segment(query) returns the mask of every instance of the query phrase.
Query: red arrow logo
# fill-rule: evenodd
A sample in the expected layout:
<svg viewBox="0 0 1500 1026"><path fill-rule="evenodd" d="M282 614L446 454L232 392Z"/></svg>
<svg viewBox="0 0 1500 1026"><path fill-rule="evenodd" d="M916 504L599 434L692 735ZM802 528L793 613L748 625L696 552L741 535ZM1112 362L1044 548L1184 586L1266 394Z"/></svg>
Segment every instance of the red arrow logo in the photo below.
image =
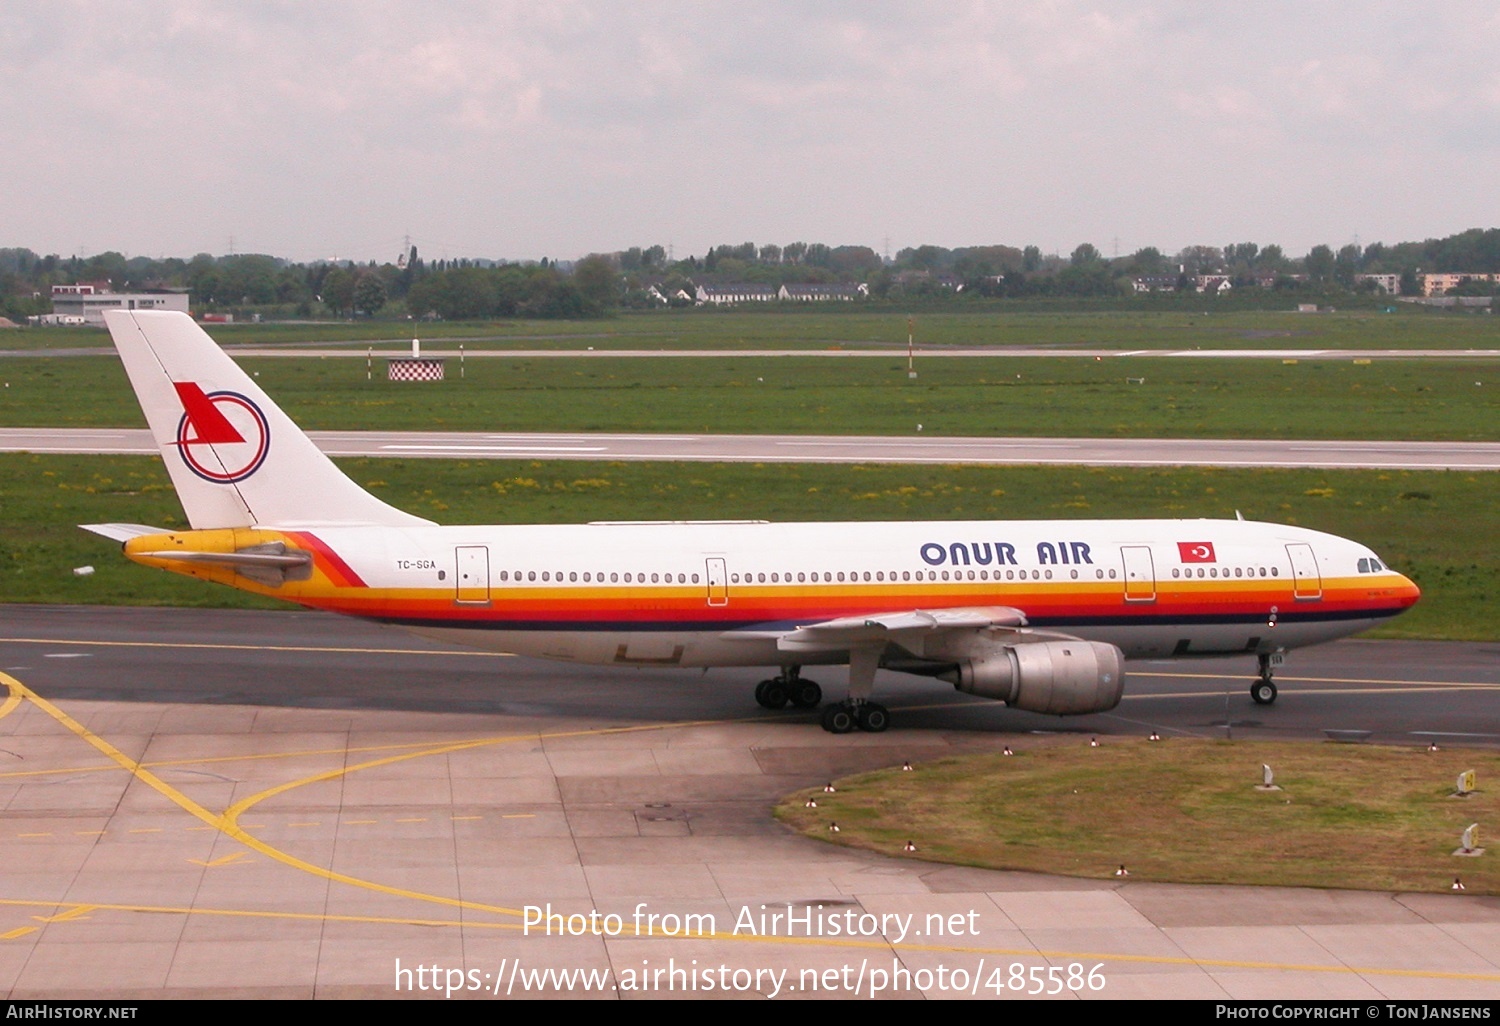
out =
<svg viewBox="0 0 1500 1026"><path fill-rule="evenodd" d="M244 443L244 437L205 394L198 384L190 382L173 382L174 386L196 437L183 439L177 444L188 445L204 443L213 444Z"/></svg>

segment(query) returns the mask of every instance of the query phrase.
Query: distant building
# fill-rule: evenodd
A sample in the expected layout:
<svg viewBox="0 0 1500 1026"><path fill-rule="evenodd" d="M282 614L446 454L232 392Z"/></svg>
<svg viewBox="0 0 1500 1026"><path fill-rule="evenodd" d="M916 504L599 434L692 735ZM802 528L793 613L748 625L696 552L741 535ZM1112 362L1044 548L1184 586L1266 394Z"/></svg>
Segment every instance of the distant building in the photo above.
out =
<svg viewBox="0 0 1500 1026"><path fill-rule="evenodd" d="M1355 274L1356 283L1373 282L1379 290L1389 295L1399 295L1401 274Z"/></svg>
<svg viewBox="0 0 1500 1026"><path fill-rule="evenodd" d="M1172 292L1177 290L1179 280L1178 276L1166 275L1158 275L1154 276L1142 276L1132 279L1132 290L1137 293Z"/></svg>
<svg viewBox="0 0 1500 1026"><path fill-rule="evenodd" d="M53 285L51 294L53 313L37 318L38 323L104 325L104 311L114 309L137 310L162 310L189 313L189 293L184 290L149 290L131 293L115 293L109 290L107 285L81 283L72 285Z"/></svg>
<svg viewBox="0 0 1500 1026"><path fill-rule="evenodd" d="M1431 273L1418 275L1423 297L1444 296L1448 291L1468 281L1476 281L1492 283L1500 282L1500 274L1480 273Z"/></svg>
<svg viewBox="0 0 1500 1026"><path fill-rule="evenodd" d="M744 302L769 302L777 299L777 290L770 285L749 283L732 283L721 285L697 285L696 290L696 300L697 304L728 305Z"/></svg>
<svg viewBox="0 0 1500 1026"><path fill-rule="evenodd" d="M777 298L782 301L805 302L830 301L853 301L868 297L868 284L861 283L856 285L850 284L829 285L825 284L812 284L782 285L777 294Z"/></svg>

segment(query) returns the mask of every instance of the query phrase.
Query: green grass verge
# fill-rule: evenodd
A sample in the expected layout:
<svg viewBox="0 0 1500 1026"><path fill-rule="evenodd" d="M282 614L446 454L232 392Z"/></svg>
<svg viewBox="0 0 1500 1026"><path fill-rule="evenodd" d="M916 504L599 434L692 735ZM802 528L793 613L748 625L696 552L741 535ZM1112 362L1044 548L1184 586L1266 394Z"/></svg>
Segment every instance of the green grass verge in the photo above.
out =
<svg viewBox="0 0 1500 1026"><path fill-rule="evenodd" d="M810 836L900 857L907 840L918 846L913 858L981 867L1103 878L1124 864L1134 880L1442 892L1460 875L1469 893L1500 894L1500 864L1494 857L1454 858L1465 826L1493 822L1500 811L1500 757L1492 753L1305 743L1109 740L1096 749L1073 737L1056 743L1018 742L1015 756L983 755L866 774L838 782L836 793L798 792L779 805L776 816ZM1463 800L1450 797L1458 774L1472 767L1488 787ZM1262 764L1272 765L1280 791L1258 791ZM819 807L804 808L810 794Z"/></svg>
<svg viewBox="0 0 1500 1026"><path fill-rule="evenodd" d="M997 345L1209 349L1493 349L1500 345L1500 319L1479 312L1438 310L1401 304L1390 315L1373 308L1307 315L1283 310L1222 310L1210 301L1190 312L1155 309L1149 304L1058 313L1046 304L998 303L979 309L932 309L915 313L915 339L923 346ZM210 333L225 345L306 342L375 342L398 347L413 336L484 346L539 348L825 348L831 346L906 345L909 310L861 305L856 307L785 307L724 310L699 309L629 312L602 319L433 323L394 321L326 322L208 325ZM14 349L109 345L103 329L25 328L0 333L0 349Z"/></svg>
<svg viewBox="0 0 1500 1026"><path fill-rule="evenodd" d="M1232 517L1238 508L1249 519L1294 523L1363 541L1424 588L1423 601L1377 633L1387 637L1485 640L1497 638L1500 517L1496 475L1479 473L937 466L614 463L362 459L339 461L353 478L392 504L443 523L535 523L635 519L908 520ZM266 605L244 594L129 564L113 543L77 530L79 523L125 521L182 528L182 514L159 459L140 457L79 457L0 454L0 591L6 601L225 606ZM75 578L72 567L95 565L95 575Z"/></svg>
<svg viewBox="0 0 1500 1026"><path fill-rule="evenodd" d="M362 429L753 433L909 435L1004 436L1500 440L1500 364L1452 361L1354 363L1321 361L1112 359L938 359L922 362L918 381L908 381L902 358L888 360L770 357L553 360L491 358L467 360L464 378L420 385L382 381L383 364L368 382L363 359L246 359L242 364L296 421L307 429ZM0 427L125 427L144 422L117 360L16 358L0 361Z"/></svg>

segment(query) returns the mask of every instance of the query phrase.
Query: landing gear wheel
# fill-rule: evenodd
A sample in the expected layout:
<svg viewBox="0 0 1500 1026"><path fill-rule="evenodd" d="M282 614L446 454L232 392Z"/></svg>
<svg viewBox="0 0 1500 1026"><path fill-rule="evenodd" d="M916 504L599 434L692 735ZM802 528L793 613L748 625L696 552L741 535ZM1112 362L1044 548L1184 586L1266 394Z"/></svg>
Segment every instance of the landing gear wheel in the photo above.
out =
<svg viewBox="0 0 1500 1026"><path fill-rule="evenodd" d="M855 729L856 724L854 713L844 702L824 708L819 721L824 730L834 734L846 734Z"/></svg>
<svg viewBox="0 0 1500 1026"><path fill-rule="evenodd" d="M890 714L887 708L877 703L865 702L859 709L856 715L857 725L863 731L874 733L884 732L890 726Z"/></svg>
<svg viewBox="0 0 1500 1026"><path fill-rule="evenodd" d="M787 686L778 680L773 679L762 682L756 689L756 697L759 704L768 709L777 710L784 708L790 699Z"/></svg>
<svg viewBox="0 0 1500 1026"><path fill-rule="evenodd" d="M1271 680L1262 679L1252 684L1250 691L1251 697L1256 704L1269 705L1275 702L1278 692L1276 685Z"/></svg>
<svg viewBox="0 0 1500 1026"><path fill-rule="evenodd" d="M812 681L798 678L791 683L789 693L791 705L799 709L809 709L814 708L822 702L822 691L820 686Z"/></svg>

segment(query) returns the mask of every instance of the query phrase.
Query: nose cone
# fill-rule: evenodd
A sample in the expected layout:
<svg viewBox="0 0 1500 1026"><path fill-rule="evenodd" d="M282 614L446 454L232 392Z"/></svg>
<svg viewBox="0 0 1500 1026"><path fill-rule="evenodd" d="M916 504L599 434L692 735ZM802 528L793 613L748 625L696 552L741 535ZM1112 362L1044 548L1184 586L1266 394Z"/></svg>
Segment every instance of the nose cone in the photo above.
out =
<svg viewBox="0 0 1500 1026"><path fill-rule="evenodd" d="M1393 590L1398 601L1403 609L1412 607L1419 599L1421 595L1420 588L1412 581L1403 575L1397 574L1398 583Z"/></svg>

